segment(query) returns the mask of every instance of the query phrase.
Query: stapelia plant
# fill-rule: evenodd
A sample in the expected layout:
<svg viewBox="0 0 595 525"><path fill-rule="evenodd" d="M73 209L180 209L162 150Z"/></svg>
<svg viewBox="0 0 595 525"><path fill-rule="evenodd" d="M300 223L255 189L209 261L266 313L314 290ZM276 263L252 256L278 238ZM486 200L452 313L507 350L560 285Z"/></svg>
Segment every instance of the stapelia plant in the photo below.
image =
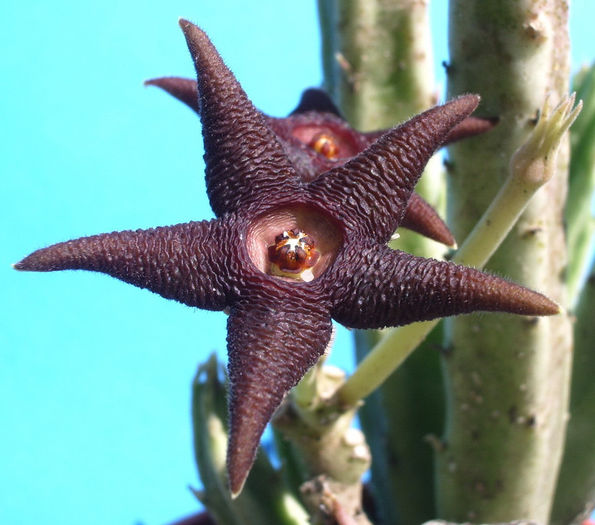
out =
<svg viewBox="0 0 595 525"><path fill-rule="evenodd" d="M249 524L362 523L418 523L433 516L462 521L547 520L563 439L568 368L569 324L565 314L543 321L534 316L558 314L557 304L538 293L461 264L482 268L540 185L553 178L551 194L525 216L495 268L564 302L564 293L536 269L544 261L555 282L563 264L560 209L564 155L556 156L561 139L577 114L571 98L554 109L543 103L548 90L563 99L566 71L562 5L555 2L484 2L481 9L459 0L453 3L453 62L449 67L451 102L426 111L394 129L355 131L342 114L359 130L385 128L433 105L434 85L429 77L424 3L320 2L327 91L307 90L297 108L286 118L272 118L256 110L203 32L188 22L181 23L198 75L198 81L173 77L149 80L198 112L203 126L208 196L217 219L152 229L96 235L40 249L16 265L20 271L83 269L102 272L194 307L228 312L229 422L223 402L225 384L213 359L200 367L194 386L193 412L196 454L206 490L197 494L210 511L187 523ZM589 371L592 323L584 322L593 303L591 285L579 302L577 386L573 390L574 413L553 515L556 523L569 523L593 494L592 462L582 460L582 450L593 451L593 430L585 432L593 404ZM450 247L456 240L432 206L412 190L434 151L442 145L486 132L485 137L463 142L451 155L455 234L461 241L491 201L515 151L508 180L451 262L433 260L442 251L415 238L399 245L414 246L417 256L386 247L397 227L405 227ZM436 329L415 366L404 367L383 384L378 400L367 401L361 422L374 457L372 478L362 503L362 477L371 458L363 434L349 427L359 402L382 383L442 317L480 310L520 313L530 317L460 317L443 333ZM357 332L360 354L370 353L347 382L340 372L322 365L331 339L331 318L353 328L380 328L411 323L386 335ZM421 438L428 433L415 416L425 411L431 432L443 432L436 394L437 345L451 346L445 358L447 418L445 437L428 436L437 456L436 473L431 471L430 449ZM581 226L594 178L575 176L570 199L583 204L566 214L570 240L584 255L590 229ZM584 135L572 143L582 172L592 170L592 72L581 77L580 96L587 99L587 117L579 123ZM262 431L276 410L276 445L282 466L275 469L263 453L255 458ZM567 304L576 303L580 269L586 266L583 255L570 266L572 292ZM424 179L439 183L423 196L435 203L443 183L435 162ZM527 70L543 82L527 84L517 72ZM480 98L467 92L482 94L481 118L471 116ZM481 47L492 59L477 56Z"/></svg>
<svg viewBox="0 0 595 525"><path fill-rule="evenodd" d="M323 171L304 169L290 152L298 151L253 106L204 33L185 20L181 24L197 69L199 104L205 147L207 190L218 219L159 228L97 235L59 244L34 252L15 266L18 270L35 271L82 269L102 272L194 307L216 310L229 309L230 436L227 461L231 493L238 495L252 465L262 431L283 398L324 353L331 337L331 317L351 328L378 328L480 310L504 311L528 315L552 315L559 312L558 306L541 294L471 268L419 257L388 249L385 245L402 220L414 186L430 156L476 108L480 97L470 94L429 110L381 136L348 162ZM424 223L414 213L409 224Z"/></svg>

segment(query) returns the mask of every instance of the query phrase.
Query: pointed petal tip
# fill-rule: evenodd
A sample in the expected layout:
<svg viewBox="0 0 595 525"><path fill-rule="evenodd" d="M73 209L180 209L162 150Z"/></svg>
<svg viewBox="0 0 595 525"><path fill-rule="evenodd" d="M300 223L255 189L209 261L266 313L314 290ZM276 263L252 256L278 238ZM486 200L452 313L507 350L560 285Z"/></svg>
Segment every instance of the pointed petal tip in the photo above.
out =
<svg viewBox="0 0 595 525"><path fill-rule="evenodd" d="M512 304L516 303L517 307L510 310L513 313L530 316L550 316L562 313L563 309L559 304L540 293L517 285L512 285L516 287L516 292L511 293Z"/></svg>
<svg viewBox="0 0 595 525"><path fill-rule="evenodd" d="M183 30L184 30L190 26L194 25L186 19L182 17L181 16L178 20L178 23Z"/></svg>
<svg viewBox="0 0 595 525"><path fill-rule="evenodd" d="M257 454L261 436L273 410L271 406L262 414L258 409L258 393L256 392L247 399L241 399L238 404L233 402L233 392L230 401L230 432L227 453L227 471L230 491L233 498L240 494L253 465ZM248 414L254 414L254 419L250 418Z"/></svg>
<svg viewBox="0 0 595 525"><path fill-rule="evenodd" d="M438 241L447 247L452 249L456 249L457 245L456 239L454 237L451 232L447 229Z"/></svg>
<svg viewBox="0 0 595 525"><path fill-rule="evenodd" d="M448 103L456 106L461 106L461 110L468 112L468 114L472 113L477 107L481 99L480 95L474 94L463 94L453 99Z"/></svg>
<svg viewBox="0 0 595 525"><path fill-rule="evenodd" d="M33 253L24 258L20 261L16 263L12 264L13 269L20 271L45 271L42 269L38 268L39 264L36 264L36 260L35 255L38 252L33 252Z"/></svg>
<svg viewBox="0 0 595 525"><path fill-rule="evenodd" d="M432 231L424 231L420 233L430 239L441 244L450 249L455 250L457 247L457 243L451 232L447 229L442 230L438 230Z"/></svg>
<svg viewBox="0 0 595 525"><path fill-rule="evenodd" d="M234 500L240 495L243 489L245 482L246 477L243 478L245 479L240 480L239 483L232 484L230 480L230 487L229 485L231 499Z"/></svg>
<svg viewBox="0 0 595 525"><path fill-rule="evenodd" d="M171 76L169 77L160 77L149 79L144 81L144 86L154 86L164 91L185 104L195 112L200 115L200 110L198 96L197 84L196 80L179 77Z"/></svg>
<svg viewBox="0 0 595 525"><path fill-rule="evenodd" d="M42 272L47 272L68 269L68 267L63 264L63 257L61 257L60 242L59 244L39 249L28 255L20 261L12 265L15 270L19 271Z"/></svg>
<svg viewBox="0 0 595 525"><path fill-rule="evenodd" d="M178 22L183 32L189 48L191 49L192 53L194 53L201 43L201 40L206 40L210 42L205 32L201 30L198 26L187 20L180 17L179 22Z"/></svg>
<svg viewBox="0 0 595 525"><path fill-rule="evenodd" d="M540 311L537 315L547 316L556 315L564 312L564 310L561 305L541 294L537 294L540 300L536 301L535 307Z"/></svg>
<svg viewBox="0 0 595 525"><path fill-rule="evenodd" d="M247 478L250 472L255 459L255 454L250 450L242 452L243 447L239 447L235 450L228 449L227 456L227 472L229 483L229 488L232 499L235 499L242 491ZM258 441L254 447L258 448Z"/></svg>
<svg viewBox="0 0 595 525"><path fill-rule="evenodd" d="M184 18L179 18L178 22L187 40L193 39L197 37L206 37L206 34L196 25Z"/></svg>

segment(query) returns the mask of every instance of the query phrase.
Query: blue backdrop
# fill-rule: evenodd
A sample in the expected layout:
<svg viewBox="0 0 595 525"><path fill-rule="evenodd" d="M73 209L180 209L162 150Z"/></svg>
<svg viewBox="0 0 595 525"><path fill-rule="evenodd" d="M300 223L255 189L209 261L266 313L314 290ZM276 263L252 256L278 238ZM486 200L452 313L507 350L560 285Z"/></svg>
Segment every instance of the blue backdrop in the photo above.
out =
<svg viewBox="0 0 595 525"><path fill-rule="evenodd" d="M312 2L246 2L130 1L77 2L68 0L18 2L9 0L0 5L0 47L2 70L0 101L2 184L0 282L2 297L0 321L0 523L9 525L46 523L66 525L133 524L159 525L194 511L198 505L186 487L199 485L193 462L189 416L190 383L198 362L215 349L224 357L226 316L194 310L109 278L90 273L18 274L9 265L38 247L92 233L178 223L212 217L204 189L200 127L195 114L157 89L142 87L143 79L170 74L193 76L193 69L177 19L182 15L204 27L257 106L273 116L285 115L294 107L303 88L321 84L316 8ZM593 59L592 36L586 32L595 15L593 2L576 0L573 13L574 67ZM435 0L433 10L436 63L446 59L446 0ZM351 367L350 336L340 330L333 359L343 366Z"/></svg>

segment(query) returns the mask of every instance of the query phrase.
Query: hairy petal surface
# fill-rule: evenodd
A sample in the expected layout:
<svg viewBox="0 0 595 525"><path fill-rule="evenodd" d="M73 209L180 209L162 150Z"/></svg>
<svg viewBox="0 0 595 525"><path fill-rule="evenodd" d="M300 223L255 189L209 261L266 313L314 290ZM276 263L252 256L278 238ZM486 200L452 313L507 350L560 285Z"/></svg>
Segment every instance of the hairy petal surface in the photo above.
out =
<svg viewBox="0 0 595 525"><path fill-rule="evenodd" d="M266 425L286 394L317 361L324 352L330 339L332 330L328 306L325 302L304 292L303 287L295 293L281 297L274 295L252 297L237 304L232 308L228 323L228 334L229 374L231 387L229 404L230 408L230 437L227 456L230 487L233 495L239 493L253 463L259 442Z"/></svg>
<svg viewBox="0 0 595 525"><path fill-rule="evenodd" d="M235 77L223 62L220 56L204 32L190 22L182 20L180 24L185 35L197 72L200 115L203 126L207 190L212 208L217 216L237 211L241 208L278 195L289 194L299 185L299 180L293 176L293 170L274 134L268 127L262 113L256 110ZM178 80L175 86L184 88ZM174 96L180 95L183 91L178 90Z"/></svg>
<svg viewBox="0 0 595 525"><path fill-rule="evenodd" d="M447 226L432 206L419 195L416 193L412 193L405 210L400 226L407 228L438 242L450 246L456 245L456 241L453 235Z"/></svg>
<svg viewBox="0 0 595 525"><path fill-rule="evenodd" d="M457 141L487 132L496 126L499 120L497 117L486 118L478 117L467 117L453 128L447 135L442 145L447 145ZM385 129L387 130L382 130L364 133L364 134L370 143L376 140L386 133L391 130Z"/></svg>
<svg viewBox="0 0 595 525"><path fill-rule="evenodd" d="M146 288L168 299L173 299L188 305L211 310L220 310L228 306L232 288L226 277L230 259L222 247L234 244L233 233L216 221L201 221L143 230L115 232L91 236L56 244L36 251L15 265L16 270L29 271L86 270L104 273L141 288Z"/></svg>
<svg viewBox="0 0 595 525"><path fill-rule="evenodd" d="M199 115L200 115L198 92L198 85L196 80L182 77L175 77L163 77L151 79L144 82L144 86L155 86L160 88L182 102Z"/></svg>
<svg viewBox="0 0 595 525"><path fill-rule="evenodd" d="M343 256L359 262L359 269L351 275L334 275L334 283L332 316L339 322L353 328L381 328L478 311L496 311L527 315L552 315L559 312L560 307L543 295L495 276L474 269L449 262L417 257L385 246L359 248L353 247Z"/></svg>
<svg viewBox="0 0 595 525"><path fill-rule="evenodd" d="M477 107L480 98L475 95L466 95L455 99L442 106L435 107L415 117L384 135L363 152L342 166L330 170L311 183L309 188L314 198L326 201L344 223L354 230L359 230L365 237L385 243L400 224L413 189L431 155L444 141L449 132Z"/></svg>

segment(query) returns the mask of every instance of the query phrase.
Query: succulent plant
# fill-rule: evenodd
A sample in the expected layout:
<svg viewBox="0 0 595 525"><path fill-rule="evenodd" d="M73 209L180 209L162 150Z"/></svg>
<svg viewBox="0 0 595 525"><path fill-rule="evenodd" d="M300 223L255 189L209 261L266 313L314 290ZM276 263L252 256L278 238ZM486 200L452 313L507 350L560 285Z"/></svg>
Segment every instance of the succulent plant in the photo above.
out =
<svg viewBox="0 0 595 525"><path fill-rule="evenodd" d="M433 81L428 74L427 6L414 2L320 2L326 86L309 90L288 117L272 117L257 111L204 32L186 20L180 21L197 71L197 81L170 76L147 81L183 101L200 116L204 137L207 191L216 219L151 229L101 234L61 243L33 252L14 267L25 272L81 269L102 272L193 307L228 313L228 378L213 357L199 368L193 390L194 451L205 489L195 494L209 510L195 521L228 524L417 523L434 518L489 523L528 520L565 524L580 519L594 502L595 478L594 450L592 324L593 276L580 291L592 232L588 198L594 187L593 69L580 74L575 88L586 105L571 137L570 204L565 210L569 146L566 133L582 109L568 93L568 42L563 1L485 2L479 7L468 0L451 1L451 62L448 66L450 101L432 108ZM354 329L360 364L350 377L324 363L332 342L332 319ZM272 417L278 466L258 446L265 427ZM453 143L445 171L431 158L438 148ZM570 424L567 432L573 328L576 336ZM434 208L446 200L453 234ZM440 318L479 311L504 313L453 317L438 325ZM403 226L417 232L395 240L394 231ZM360 413L362 431L353 428L353 420L364 400ZM361 478L372 464L372 476L365 486ZM229 419L223 401L228 391ZM566 254L565 227L571 252Z"/></svg>

